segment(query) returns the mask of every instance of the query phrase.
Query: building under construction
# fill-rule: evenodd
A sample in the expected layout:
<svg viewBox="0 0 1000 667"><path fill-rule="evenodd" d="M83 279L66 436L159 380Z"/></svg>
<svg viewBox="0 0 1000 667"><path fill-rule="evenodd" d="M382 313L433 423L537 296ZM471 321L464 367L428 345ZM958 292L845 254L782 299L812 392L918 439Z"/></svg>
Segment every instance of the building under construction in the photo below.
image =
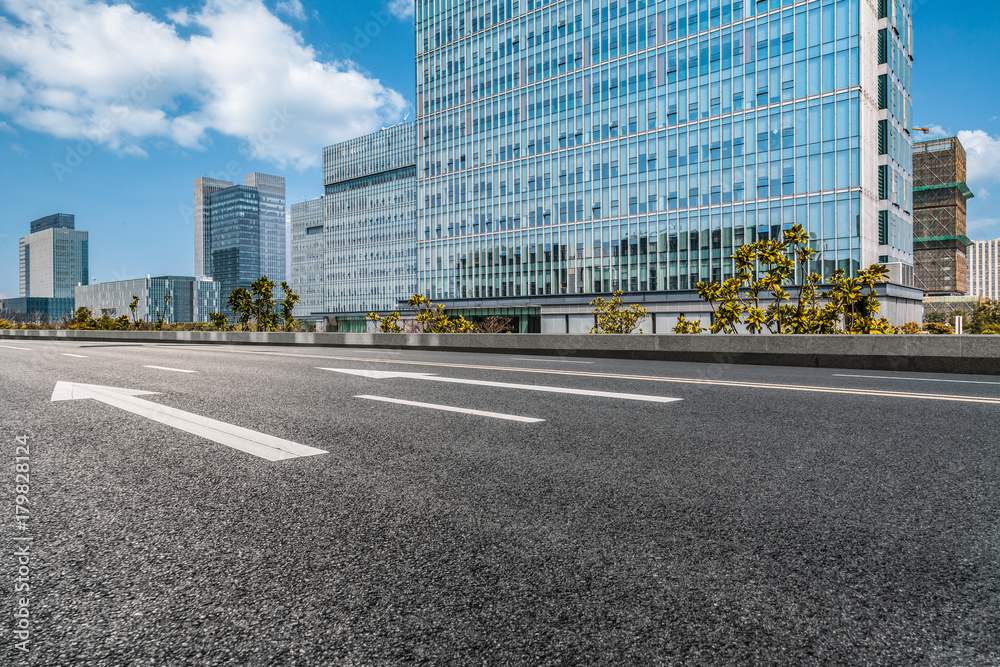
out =
<svg viewBox="0 0 1000 667"><path fill-rule="evenodd" d="M914 176L914 255L915 286L929 296L961 296L968 292L968 261L966 249L973 244L966 235L966 202L974 196L966 184L966 152L960 141L953 137L914 143L913 154Z"/></svg>

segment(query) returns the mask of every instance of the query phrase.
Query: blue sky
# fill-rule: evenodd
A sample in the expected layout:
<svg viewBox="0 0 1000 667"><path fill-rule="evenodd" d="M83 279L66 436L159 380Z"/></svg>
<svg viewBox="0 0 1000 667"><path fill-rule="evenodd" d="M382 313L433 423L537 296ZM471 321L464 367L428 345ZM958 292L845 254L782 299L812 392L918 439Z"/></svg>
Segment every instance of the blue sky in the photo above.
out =
<svg viewBox="0 0 1000 667"><path fill-rule="evenodd" d="M339 2L232 0L169 4L137 2L115 4L106 0L0 0L0 240L0 294L18 295L17 239L26 233L29 220L54 212L75 213L78 228L90 230L91 275L100 281L193 272L192 181L206 175L241 181L246 173L258 171L286 176L288 205L321 194L321 147L369 132L413 114L414 82L412 3L401 0ZM992 70L1000 52L1000 2L970 1L957 13L952 3L916 0L915 122L933 128L936 136L959 134L969 151L970 185L978 196L969 203L970 238L1000 238L1000 97Z"/></svg>

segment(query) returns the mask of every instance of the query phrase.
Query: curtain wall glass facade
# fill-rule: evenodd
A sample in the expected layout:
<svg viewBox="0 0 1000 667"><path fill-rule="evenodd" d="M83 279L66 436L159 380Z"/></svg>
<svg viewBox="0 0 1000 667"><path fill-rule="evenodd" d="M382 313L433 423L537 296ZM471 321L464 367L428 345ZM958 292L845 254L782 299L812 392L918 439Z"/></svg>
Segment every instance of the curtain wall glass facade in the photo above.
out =
<svg viewBox="0 0 1000 667"><path fill-rule="evenodd" d="M233 289L240 287L249 288L252 283L262 276L262 268L260 238L260 195L256 188L240 185L235 185L212 193L208 198L208 207L204 215L207 241L204 253L206 265L206 274L220 284L223 295L227 298Z"/></svg>
<svg viewBox="0 0 1000 667"><path fill-rule="evenodd" d="M347 312L390 311L396 309L399 300L409 298L416 290L416 221L414 143L414 122L398 125L326 148L323 152L325 252L325 310L332 313Z"/></svg>
<svg viewBox="0 0 1000 667"><path fill-rule="evenodd" d="M910 83L912 42L909 0L842 0L735 2L700 0L696 2L473 2L417 1L417 216L419 289L433 298L508 297L591 292L690 289L700 280L723 279L734 272L729 256L740 244L776 236L798 221L813 235L820 254L813 268L827 276L839 267L849 270L882 259L912 263L912 159Z"/></svg>
<svg viewBox="0 0 1000 667"><path fill-rule="evenodd" d="M294 317L301 317L324 312L324 252L324 202L322 197L291 205L291 287L300 298L294 309Z"/></svg>

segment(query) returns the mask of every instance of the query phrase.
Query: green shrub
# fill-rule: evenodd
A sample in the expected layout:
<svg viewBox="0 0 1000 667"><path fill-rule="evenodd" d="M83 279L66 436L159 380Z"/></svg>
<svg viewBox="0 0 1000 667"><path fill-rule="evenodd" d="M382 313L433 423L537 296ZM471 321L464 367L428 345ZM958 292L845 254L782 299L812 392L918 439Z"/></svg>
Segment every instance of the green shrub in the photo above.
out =
<svg viewBox="0 0 1000 667"><path fill-rule="evenodd" d="M931 334L954 334L955 330L949 325L936 322L925 322L923 330Z"/></svg>

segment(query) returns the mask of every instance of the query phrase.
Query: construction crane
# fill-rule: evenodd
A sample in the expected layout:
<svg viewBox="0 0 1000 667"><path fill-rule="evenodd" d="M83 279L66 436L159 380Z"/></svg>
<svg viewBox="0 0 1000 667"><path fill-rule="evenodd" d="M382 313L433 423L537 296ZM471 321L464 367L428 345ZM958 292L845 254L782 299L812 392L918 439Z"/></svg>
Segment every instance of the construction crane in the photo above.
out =
<svg viewBox="0 0 1000 667"><path fill-rule="evenodd" d="M913 131L918 131L923 132L925 135L930 133L930 128L920 127L912 127Z"/></svg>

